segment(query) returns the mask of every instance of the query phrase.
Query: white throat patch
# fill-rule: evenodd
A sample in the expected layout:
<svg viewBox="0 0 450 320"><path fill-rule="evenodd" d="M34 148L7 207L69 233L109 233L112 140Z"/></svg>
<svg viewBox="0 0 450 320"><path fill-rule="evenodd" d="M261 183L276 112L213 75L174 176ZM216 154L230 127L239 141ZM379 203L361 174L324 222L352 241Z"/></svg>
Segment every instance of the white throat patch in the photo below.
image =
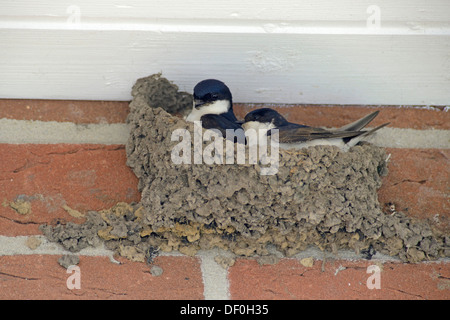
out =
<svg viewBox="0 0 450 320"><path fill-rule="evenodd" d="M263 123L256 121L249 121L244 123L243 122L242 126L245 132L246 130L252 129L256 131L263 130L267 131L276 127L273 123Z"/></svg>
<svg viewBox="0 0 450 320"><path fill-rule="evenodd" d="M203 115L208 114L222 114L228 112L228 111L230 107L230 101L228 100L218 100L211 103L203 105L200 109L196 109L194 105L191 113L187 116L185 120L191 122L196 121L200 121L200 119Z"/></svg>
<svg viewBox="0 0 450 320"><path fill-rule="evenodd" d="M241 125L244 130L247 133L245 134L251 136L255 134L256 134L255 139L248 138L247 142L249 146L260 144L259 139L263 137L266 137L267 132L271 129L274 129L276 126L272 123L263 123L256 121L250 121L246 122Z"/></svg>

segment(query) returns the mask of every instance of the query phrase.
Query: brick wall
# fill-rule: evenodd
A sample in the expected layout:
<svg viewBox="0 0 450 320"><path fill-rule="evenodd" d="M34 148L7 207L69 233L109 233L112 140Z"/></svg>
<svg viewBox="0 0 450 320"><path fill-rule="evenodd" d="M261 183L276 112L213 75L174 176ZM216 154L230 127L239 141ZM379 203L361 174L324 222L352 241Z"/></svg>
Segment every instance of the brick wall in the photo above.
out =
<svg viewBox="0 0 450 320"><path fill-rule="evenodd" d="M79 253L80 289L67 287L67 279L77 273L70 273L58 263L58 259L67 252L46 240L38 229L40 223L83 222L86 211L106 209L119 202L140 201L136 177L126 165L125 143L127 138L125 121L128 111L128 102L21 100L4 100L0 101L0 299L262 299L450 299L450 265L448 259L420 264L404 264L392 258L382 257L369 261L346 251L334 255L311 249L291 259L279 258L275 255L265 259L234 258L219 250L203 251L192 257L174 253L157 256L151 266L113 256L105 248L85 249ZM382 111L372 126L391 121L391 136L382 141L390 154L389 173L379 191L379 202L418 218L432 218L448 231L449 201L450 114L445 108L425 108L350 106L303 106L278 107L278 110L291 121L320 126L336 127L355 120L376 108ZM235 113L240 117L257 105L237 104ZM370 289L367 284L379 281L380 289ZM369 273L373 265L380 273ZM378 280L370 276L380 275ZM224 260L228 268L222 267Z"/></svg>

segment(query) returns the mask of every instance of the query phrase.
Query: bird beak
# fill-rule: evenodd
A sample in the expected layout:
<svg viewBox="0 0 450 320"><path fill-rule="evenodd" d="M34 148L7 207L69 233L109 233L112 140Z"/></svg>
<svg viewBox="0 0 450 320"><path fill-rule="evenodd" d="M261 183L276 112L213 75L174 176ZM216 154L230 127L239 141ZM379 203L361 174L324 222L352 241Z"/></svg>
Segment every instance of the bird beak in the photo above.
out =
<svg viewBox="0 0 450 320"><path fill-rule="evenodd" d="M197 110L198 109L204 104L206 103L204 101L199 99L195 99L194 102L194 106Z"/></svg>

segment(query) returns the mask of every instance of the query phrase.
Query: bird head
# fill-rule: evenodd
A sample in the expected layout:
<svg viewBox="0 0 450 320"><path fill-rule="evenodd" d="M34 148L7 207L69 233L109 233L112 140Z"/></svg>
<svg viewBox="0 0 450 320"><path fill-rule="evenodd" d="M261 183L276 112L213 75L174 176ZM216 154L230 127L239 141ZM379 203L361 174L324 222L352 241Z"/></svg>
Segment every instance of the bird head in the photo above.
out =
<svg viewBox="0 0 450 320"><path fill-rule="evenodd" d="M208 79L200 82L194 87L194 108L198 110L202 110L203 114L217 114L226 113L232 106L232 95L228 87L221 81L213 79Z"/></svg>

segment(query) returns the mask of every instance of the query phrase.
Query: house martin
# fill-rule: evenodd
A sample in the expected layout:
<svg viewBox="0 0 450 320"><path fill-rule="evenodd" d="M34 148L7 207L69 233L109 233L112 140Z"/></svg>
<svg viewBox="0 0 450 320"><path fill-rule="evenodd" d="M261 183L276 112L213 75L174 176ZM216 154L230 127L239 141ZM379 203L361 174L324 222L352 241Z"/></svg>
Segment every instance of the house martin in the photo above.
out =
<svg viewBox="0 0 450 320"><path fill-rule="evenodd" d="M245 143L245 138L244 131L237 119L233 111L232 96L231 92L227 86L221 81L213 79L209 79L199 82L194 88L193 96L194 98L193 108L190 114L186 117L186 121L194 122L195 121L202 121L202 127L206 129L215 129L220 131L223 137L226 137L226 130L230 129L234 130L234 137L231 138L236 142Z"/></svg>
<svg viewBox="0 0 450 320"><path fill-rule="evenodd" d="M236 122L237 120L233 112L232 95L228 87L221 81L213 79L208 79L200 82L194 87L193 98L194 96L193 108L190 114L186 117L186 121L200 121L202 116L208 114L220 115L232 122Z"/></svg>
<svg viewBox="0 0 450 320"><path fill-rule="evenodd" d="M386 123L370 130L361 130L377 116L379 111L374 112L354 122L337 129L330 129L330 130L288 122L283 116L273 109L267 108L261 108L253 111L247 114L242 125L246 132L250 129L259 130L264 130L267 136L271 136L271 129L278 129L279 137L278 139L280 147L285 149L296 148L305 148L310 146L323 145L332 145L337 146L346 151L364 138L390 123Z"/></svg>

